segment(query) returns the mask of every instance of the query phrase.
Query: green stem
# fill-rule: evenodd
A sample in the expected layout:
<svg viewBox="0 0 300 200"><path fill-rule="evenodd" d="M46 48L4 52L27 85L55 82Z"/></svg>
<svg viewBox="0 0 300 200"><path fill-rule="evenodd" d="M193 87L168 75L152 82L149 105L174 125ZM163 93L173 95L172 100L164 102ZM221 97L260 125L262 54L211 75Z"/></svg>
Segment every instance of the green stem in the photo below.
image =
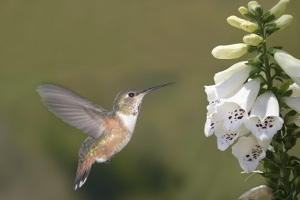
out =
<svg viewBox="0 0 300 200"><path fill-rule="evenodd" d="M267 89L271 89L272 88L272 84L271 69L269 62L269 57L267 49L266 38L267 37L265 29L265 24L260 21L258 23L260 27L261 32L261 36L263 37L262 49L263 61L265 72L264 70L266 77Z"/></svg>
<svg viewBox="0 0 300 200"><path fill-rule="evenodd" d="M265 67L265 71L267 86L268 88L266 89L270 89L272 88L272 84L271 69L269 63L269 57L267 51L267 47L265 37L264 39L264 43L262 44L263 50L263 62Z"/></svg>

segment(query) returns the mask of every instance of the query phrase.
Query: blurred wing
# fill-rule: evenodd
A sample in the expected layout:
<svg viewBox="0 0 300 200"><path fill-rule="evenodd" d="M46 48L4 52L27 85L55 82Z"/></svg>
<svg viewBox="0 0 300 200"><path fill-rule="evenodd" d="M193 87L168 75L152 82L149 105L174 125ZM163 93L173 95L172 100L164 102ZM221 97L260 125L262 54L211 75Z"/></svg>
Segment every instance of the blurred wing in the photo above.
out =
<svg viewBox="0 0 300 200"><path fill-rule="evenodd" d="M64 121L77 128L81 130L94 138L99 138L105 128L103 128L104 112L107 112L107 110L89 100L84 98L77 94L61 87L49 84L45 84L38 86L37 91L42 98L42 102L47 106L49 110Z"/></svg>

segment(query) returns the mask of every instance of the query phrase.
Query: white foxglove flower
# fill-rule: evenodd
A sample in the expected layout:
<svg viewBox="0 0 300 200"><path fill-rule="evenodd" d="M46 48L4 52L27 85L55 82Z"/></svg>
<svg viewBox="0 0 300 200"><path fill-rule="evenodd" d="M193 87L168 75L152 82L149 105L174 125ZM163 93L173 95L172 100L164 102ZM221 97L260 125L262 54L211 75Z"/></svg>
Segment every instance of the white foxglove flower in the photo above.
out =
<svg viewBox="0 0 300 200"><path fill-rule="evenodd" d="M276 28L279 28L281 30L288 26L292 21L293 19L294 18L290 15L282 15L281 17L277 19L274 23Z"/></svg>
<svg viewBox="0 0 300 200"><path fill-rule="evenodd" d="M249 47L247 44L241 43L237 43L239 44L224 45L220 45L214 48L211 53L212 53L213 56L218 59L233 59L238 58L242 56L248 52Z"/></svg>
<svg viewBox="0 0 300 200"><path fill-rule="evenodd" d="M214 77L215 84L217 84L224 81L230 77L231 75L240 70L248 66L246 65L247 61L241 61L243 62L239 62L231 66L225 70L222 71L215 74Z"/></svg>
<svg viewBox="0 0 300 200"><path fill-rule="evenodd" d="M265 153L268 148L270 144L271 140L266 141L262 142L252 136L246 137L244 136L239 138L238 142L232 146L232 154L237 158L242 169L247 173L254 171L259 163L261 159L265 158L266 154L267 153Z"/></svg>
<svg viewBox="0 0 300 200"><path fill-rule="evenodd" d="M248 78L251 73L252 72L256 69L255 67L248 65L246 65L242 62L240 62L223 71L218 73L215 75L215 79L216 85L206 86L205 87L205 91L207 95L207 99L209 103L207 107L208 113L208 115L215 111L215 105L220 102L220 99L223 98L223 99L228 98L232 96L243 87L244 83Z"/></svg>
<svg viewBox="0 0 300 200"><path fill-rule="evenodd" d="M298 112L299 114L300 112L300 97L284 97L280 99L292 109Z"/></svg>
<svg viewBox="0 0 300 200"><path fill-rule="evenodd" d="M274 59L285 72L288 76L290 76L293 81L299 86L300 86L300 60L292 56L286 52L281 50L276 49L274 55Z"/></svg>
<svg viewBox="0 0 300 200"><path fill-rule="evenodd" d="M283 119L279 117L279 105L277 99L274 94L270 91L267 91L258 97L255 102L251 111L251 114L248 119L245 123L246 128L247 128L251 131L253 135L261 141L263 141L271 139L275 135L278 130L282 128L283 123Z"/></svg>
<svg viewBox="0 0 300 200"><path fill-rule="evenodd" d="M219 99L223 99L228 98L232 96L238 91L242 88L245 82L248 78L252 71L253 72L256 68L254 67L249 65L239 70L234 73L228 78L222 82L216 85L216 95L218 98ZM218 79L221 79L221 77L218 77Z"/></svg>
<svg viewBox="0 0 300 200"><path fill-rule="evenodd" d="M269 13L271 14L269 15L274 15L275 17L276 18L277 18L284 14L285 11L290 2L290 0L280 0L274 7L270 9Z"/></svg>
<svg viewBox="0 0 300 200"><path fill-rule="evenodd" d="M244 122L248 117L248 113L251 109L259 91L261 79L257 78L250 81L245 84L244 85L240 91L239 91L233 96L227 99L221 99L220 103L216 105L216 112L218 113L224 124L224 126L228 132L232 132L238 129Z"/></svg>
<svg viewBox="0 0 300 200"><path fill-rule="evenodd" d="M226 130L226 129L220 121L217 122L215 126L215 134L217 138L217 142L218 148L219 150L224 151L238 138L241 136L245 135L250 132L249 131L249 130L244 127L246 126L243 125L239 128L234 131L230 132Z"/></svg>

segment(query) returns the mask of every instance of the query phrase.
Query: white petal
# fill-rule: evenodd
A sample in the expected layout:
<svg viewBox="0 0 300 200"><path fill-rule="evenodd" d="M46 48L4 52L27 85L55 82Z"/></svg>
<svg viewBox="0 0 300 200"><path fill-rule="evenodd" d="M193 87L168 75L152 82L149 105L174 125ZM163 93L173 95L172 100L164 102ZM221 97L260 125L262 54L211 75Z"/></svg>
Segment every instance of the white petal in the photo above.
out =
<svg viewBox="0 0 300 200"><path fill-rule="evenodd" d="M245 121L245 126L251 131L254 136L261 140L261 141L270 139L275 135L278 130L282 128L283 122L282 118L279 117L279 107L278 102L275 96L272 92L268 91L258 97L254 104L252 109L251 114L247 121Z"/></svg>
<svg viewBox="0 0 300 200"><path fill-rule="evenodd" d="M267 147L270 142L269 140L268 143L261 143L253 137L246 137L244 136L239 138L238 142L234 145L232 147L232 154L237 158L242 169L247 173L254 171L259 163L259 161L265 157L265 151Z"/></svg>
<svg viewBox="0 0 300 200"><path fill-rule="evenodd" d="M246 111L240 107L240 105L236 103L232 102L221 102L217 107L217 112L223 120L224 126L228 132L233 132L237 130L244 122L247 119L248 115Z"/></svg>
<svg viewBox="0 0 300 200"><path fill-rule="evenodd" d="M207 111L207 115L208 115L212 114L215 110L215 105L219 103L219 100L216 95L216 86L214 85L210 85L212 86L203 86L205 87L205 91L207 95L207 99L209 103L207 107L208 113Z"/></svg>
<svg viewBox="0 0 300 200"><path fill-rule="evenodd" d="M289 90L292 90L292 94L291 97L300 97L300 88L296 83L292 83L294 84L290 85Z"/></svg>
<svg viewBox="0 0 300 200"><path fill-rule="evenodd" d="M296 84L300 86L300 60L281 50L276 50L274 54L274 58L276 61L285 72L285 73L291 77Z"/></svg>
<svg viewBox="0 0 300 200"><path fill-rule="evenodd" d="M230 98L225 101L232 102L234 102L240 105L240 107L249 112L252 107L255 100L259 91L261 79L260 78L256 78L244 84L244 85L240 91Z"/></svg>
<svg viewBox="0 0 300 200"><path fill-rule="evenodd" d="M285 103L292 109L298 112L299 114L300 112L300 97L284 97L280 99Z"/></svg>
<svg viewBox="0 0 300 200"><path fill-rule="evenodd" d="M246 134L249 133L249 130L245 128L246 127L242 125L240 128L235 131L231 132L228 132L225 127L224 127L220 124L218 124L215 128L215 134L217 138L218 149L222 151L226 150L237 138Z"/></svg>
<svg viewBox="0 0 300 200"><path fill-rule="evenodd" d="M214 132L215 128L215 123L212 119L212 115L208 115L206 119L204 131L206 137L207 137L211 136Z"/></svg>
<svg viewBox="0 0 300 200"><path fill-rule="evenodd" d="M243 62L239 62L233 65L225 70L222 71L215 74L214 78L215 84L217 84L224 81L230 77L231 75L240 70L246 67L248 65L244 64L248 62L245 61L241 61Z"/></svg>
<svg viewBox="0 0 300 200"><path fill-rule="evenodd" d="M235 94L236 93L242 88L244 83L248 78L250 74L255 68L251 66L247 66L239 70L230 76L229 78L222 82L216 85L216 94L219 99L224 98L228 98Z"/></svg>
<svg viewBox="0 0 300 200"><path fill-rule="evenodd" d="M248 113L252 107L258 93L260 85L260 79L255 79L246 83L241 90L232 97L228 99L222 99L220 103L216 106L216 111L220 116L224 123L224 125L229 132L235 131L237 129L242 125L247 118L248 117Z"/></svg>
<svg viewBox="0 0 300 200"><path fill-rule="evenodd" d="M274 94L270 91L267 91L258 97L255 102L251 111L251 115L255 115L261 118L263 118L269 116L279 116L279 107L277 99Z"/></svg>

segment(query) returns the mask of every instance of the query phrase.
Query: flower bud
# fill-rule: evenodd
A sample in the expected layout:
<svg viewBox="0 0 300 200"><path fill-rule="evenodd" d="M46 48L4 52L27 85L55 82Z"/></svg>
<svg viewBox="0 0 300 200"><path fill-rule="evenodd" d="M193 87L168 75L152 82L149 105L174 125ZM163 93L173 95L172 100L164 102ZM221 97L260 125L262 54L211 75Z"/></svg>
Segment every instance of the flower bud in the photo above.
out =
<svg viewBox="0 0 300 200"><path fill-rule="evenodd" d="M212 54L215 58L220 59L233 59L238 58L247 53L248 51L249 46L247 44L241 43L237 43L239 44L225 45L221 45L216 47L212 50Z"/></svg>
<svg viewBox="0 0 300 200"><path fill-rule="evenodd" d="M246 15L249 14L248 9L246 7L242 6L237 10L244 16Z"/></svg>
<svg viewBox="0 0 300 200"><path fill-rule="evenodd" d="M250 1L248 4L248 9L253 12L254 12L256 7L258 6L258 2L256 1Z"/></svg>
<svg viewBox="0 0 300 200"><path fill-rule="evenodd" d="M227 18L227 22L231 25L237 28L241 29L240 25L244 22L247 20L245 20L235 16L231 16Z"/></svg>
<svg viewBox="0 0 300 200"><path fill-rule="evenodd" d="M254 32L258 29L258 25L249 21L245 20L235 16L231 16L227 18L227 22L231 25L235 27L243 30L247 32Z"/></svg>
<svg viewBox="0 0 300 200"><path fill-rule="evenodd" d="M257 46L262 43L263 39L262 37L256 34L247 34L249 35L245 35L243 38L244 43L248 45L255 46Z"/></svg>
<svg viewBox="0 0 300 200"><path fill-rule="evenodd" d="M272 8L271 8L269 12L270 12L270 15L274 15L276 19L277 18L280 17L285 11L287 7L290 2L290 0L281 0Z"/></svg>
<svg viewBox="0 0 300 200"><path fill-rule="evenodd" d="M245 21L241 23L240 28L247 32L253 33L254 32L258 29L258 25L255 23L248 21L245 20Z"/></svg>
<svg viewBox="0 0 300 200"><path fill-rule="evenodd" d="M280 29L281 30L286 27L292 22L293 18L291 15L282 15L281 17L277 19L274 23L275 23L275 27Z"/></svg>

